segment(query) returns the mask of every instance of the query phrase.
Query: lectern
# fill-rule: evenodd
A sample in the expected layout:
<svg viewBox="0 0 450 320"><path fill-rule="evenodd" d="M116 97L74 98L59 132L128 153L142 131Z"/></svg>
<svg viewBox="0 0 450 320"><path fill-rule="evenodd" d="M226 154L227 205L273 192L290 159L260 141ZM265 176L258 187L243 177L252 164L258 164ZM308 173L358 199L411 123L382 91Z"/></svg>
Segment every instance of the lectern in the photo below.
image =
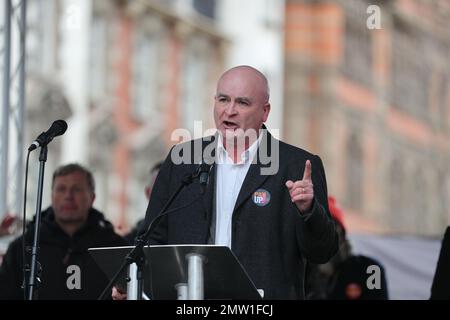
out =
<svg viewBox="0 0 450 320"><path fill-rule="evenodd" d="M157 245L143 247L145 259L143 286L145 294L155 300L187 300L244 299L259 300L261 296L241 264L228 247L212 245ZM119 268L125 257L134 247L123 247L91 248L89 252L108 278L112 278L115 273ZM133 277L133 272L121 276L116 285L124 289ZM128 296L134 296L133 292L128 292Z"/></svg>

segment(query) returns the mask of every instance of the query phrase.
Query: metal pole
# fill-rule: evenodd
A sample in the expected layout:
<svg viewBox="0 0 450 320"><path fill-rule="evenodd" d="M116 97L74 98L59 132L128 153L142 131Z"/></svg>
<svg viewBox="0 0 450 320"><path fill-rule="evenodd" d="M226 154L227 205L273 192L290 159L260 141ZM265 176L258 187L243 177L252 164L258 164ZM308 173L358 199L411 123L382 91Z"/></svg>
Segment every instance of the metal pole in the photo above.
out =
<svg viewBox="0 0 450 320"><path fill-rule="evenodd" d="M11 47L10 49L11 41L11 0L5 0L4 44L4 59L3 88L3 97L2 120L1 150L2 148L0 163L0 218L6 214L7 208L7 197L8 163L9 137L9 117L10 95L10 55Z"/></svg>
<svg viewBox="0 0 450 320"><path fill-rule="evenodd" d="M188 300L204 300L204 294L203 261L204 259L202 255L194 253L189 253L186 257L188 261Z"/></svg>
<svg viewBox="0 0 450 320"><path fill-rule="evenodd" d="M31 250L31 262L29 278L26 288L27 296L27 300L32 300L36 299L40 281L40 265L38 261L39 255L39 243L40 233L41 215L41 211L43 192L43 187L45 171L45 163L47 160L47 156L48 150L47 145L42 145L39 158L40 163L39 170L37 197L35 217L35 221L33 243Z"/></svg>
<svg viewBox="0 0 450 320"><path fill-rule="evenodd" d="M23 189L24 163L24 144L25 128L24 123L25 101L26 79L26 31L27 26L26 22L27 8L27 0L22 0L20 16L20 23L19 27L20 31L20 42L19 89L19 95L17 127L18 140L17 147L16 186L17 184L16 195L16 214L20 215L22 211Z"/></svg>
<svg viewBox="0 0 450 320"><path fill-rule="evenodd" d="M175 285L175 289L177 290L177 300L188 300L188 284L186 283L179 283Z"/></svg>
<svg viewBox="0 0 450 320"><path fill-rule="evenodd" d="M138 267L136 263L132 263L129 267L129 275L128 273L129 280L127 284L127 300L139 300L138 297L138 292L139 288L137 276L138 271Z"/></svg>

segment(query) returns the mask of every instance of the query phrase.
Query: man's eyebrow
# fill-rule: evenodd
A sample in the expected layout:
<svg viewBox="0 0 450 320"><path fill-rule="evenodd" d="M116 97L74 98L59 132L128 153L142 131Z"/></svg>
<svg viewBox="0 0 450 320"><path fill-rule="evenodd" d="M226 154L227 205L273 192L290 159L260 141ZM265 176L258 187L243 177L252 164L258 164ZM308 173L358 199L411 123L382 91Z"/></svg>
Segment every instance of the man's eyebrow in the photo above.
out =
<svg viewBox="0 0 450 320"><path fill-rule="evenodd" d="M235 100L248 103L250 103L253 101L249 98L245 97L237 97Z"/></svg>
<svg viewBox="0 0 450 320"><path fill-rule="evenodd" d="M216 97L229 97L229 96L223 93L218 93L217 92Z"/></svg>
<svg viewBox="0 0 450 320"><path fill-rule="evenodd" d="M236 101L245 102L250 104L252 101L252 99L247 97L236 97L235 99ZM216 98L225 98L229 99L232 98L228 95L220 92L216 94Z"/></svg>

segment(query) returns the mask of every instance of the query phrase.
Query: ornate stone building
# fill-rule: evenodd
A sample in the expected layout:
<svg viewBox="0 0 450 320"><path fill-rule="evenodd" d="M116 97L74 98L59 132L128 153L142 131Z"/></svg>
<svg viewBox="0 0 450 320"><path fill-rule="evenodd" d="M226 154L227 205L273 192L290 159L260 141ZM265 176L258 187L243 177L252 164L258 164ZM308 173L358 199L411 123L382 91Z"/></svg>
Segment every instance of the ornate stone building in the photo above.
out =
<svg viewBox="0 0 450 320"><path fill-rule="evenodd" d="M95 205L124 232L137 220L143 217L147 203L143 190L148 178L147 173L154 163L165 157L169 147L180 141L170 139L174 129L183 128L192 131L195 120L202 121L202 131L214 127L211 109L216 80L225 68L238 64L253 65L266 72L272 84L272 102L277 106L272 112L270 123L276 129L280 128L282 120L283 29L284 1L268 0L262 4L259 0L246 1L244 6L240 0L45 0L29 2L27 46L28 50L27 137L27 141L46 128L55 119L65 119L69 123L67 132L52 143L46 173L46 191L51 183L51 173L56 165L75 161L87 166L93 171L97 184ZM34 198L30 195L28 210L30 215L34 206ZM50 204L49 193L44 193L44 205ZM35 177L31 177L30 185L34 185ZM32 168L29 174L34 175L36 170Z"/></svg>
<svg viewBox="0 0 450 320"><path fill-rule="evenodd" d="M389 1L322 1L288 0L286 4L285 65L285 99L284 134L288 141L322 155L326 169L330 195L334 194L345 210L350 230L438 235L442 234L446 225L450 224L450 60L450 3L446 1L407 0ZM379 28L370 29L375 18L379 18Z"/></svg>
<svg viewBox="0 0 450 320"><path fill-rule="evenodd" d="M104 207L119 228L128 229L129 224L144 216L147 203L144 193L144 186L148 182L150 169L156 162L164 159L169 147L175 143L170 137L175 128L192 129L193 120L200 120L211 126L211 115L206 108L211 104L208 93L213 92L214 80L222 69L225 39L208 17L188 8L184 15L172 9L170 2L158 1L121 1L97 0L92 2L92 25L89 59L90 65L89 119L90 135L89 162L96 174L103 198L99 199L99 206Z"/></svg>

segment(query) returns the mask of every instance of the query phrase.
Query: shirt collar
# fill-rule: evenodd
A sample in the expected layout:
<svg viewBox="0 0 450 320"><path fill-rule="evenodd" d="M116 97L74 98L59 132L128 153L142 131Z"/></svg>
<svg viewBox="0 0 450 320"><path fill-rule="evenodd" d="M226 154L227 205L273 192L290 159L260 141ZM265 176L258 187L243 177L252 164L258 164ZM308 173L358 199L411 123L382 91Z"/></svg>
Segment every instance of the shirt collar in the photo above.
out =
<svg viewBox="0 0 450 320"><path fill-rule="evenodd" d="M241 155L241 160L237 164L244 164L248 163L252 161L257 151L259 145L262 139L263 133L261 129L257 140L255 140L249 148L244 151ZM223 144L222 136L219 132L217 146L217 156L218 164L234 164Z"/></svg>

